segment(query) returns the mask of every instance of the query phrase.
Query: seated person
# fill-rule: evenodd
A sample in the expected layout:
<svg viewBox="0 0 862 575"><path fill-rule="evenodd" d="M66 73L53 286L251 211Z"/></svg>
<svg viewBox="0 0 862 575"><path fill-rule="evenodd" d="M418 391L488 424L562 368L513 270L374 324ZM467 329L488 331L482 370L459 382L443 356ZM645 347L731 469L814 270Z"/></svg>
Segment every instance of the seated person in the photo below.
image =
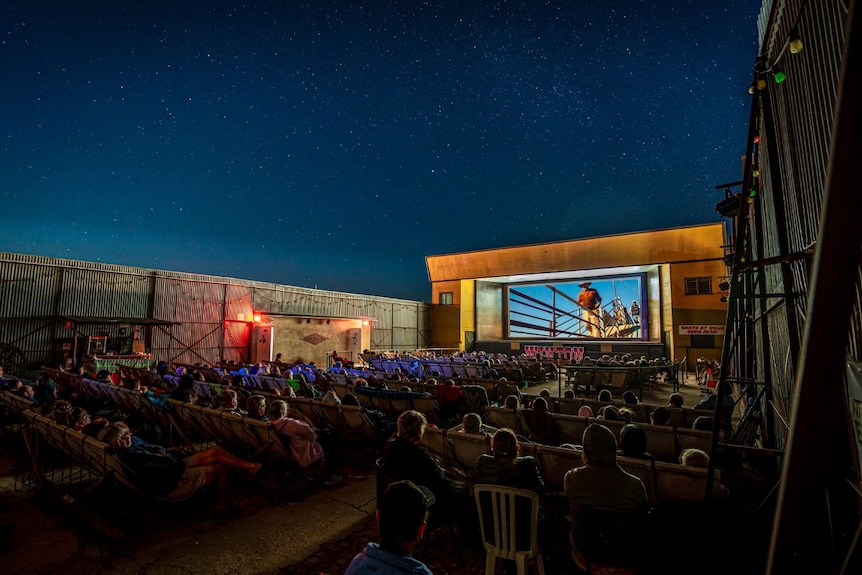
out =
<svg viewBox="0 0 862 575"><path fill-rule="evenodd" d="M163 447L147 443L133 436L128 426L124 422L118 421L104 426L98 434L98 439L108 445L111 453L147 483L155 495L171 499L183 499L190 496L202 486L214 484L218 486L215 510L217 515L228 516L237 514L235 509L228 509L225 496L228 469L240 469L254 476L261 468L262 464L244 461L219 447L215 447L187 456L167 450Z"/></svg>
<svg viewBox="0 0 862 575"><path fill-rule="evenodd" d="M714 428L714 418L709 416L699 416L693 421L692 426L692 430L708 431L712 431Z"/></svg>
<svg viewBox="0 0 862 575"><path fill-rule="evenodd" d="M617 456L621 456L639 459L645 459L649 460L654 458L650 453L646 451L646 434L640 426L633 424L627 424L620 430L619 445L617 452Z"/></svg>
<svg viewBox="0 0 862 575"><path fill-rule="evenodd" d="M382 460L388 479L396 481L406 479L429 489L435 498L433 513L441 518L453 518L459 514L459 490L455 483L447 474L444 468L440 466L428 450L420 444L428 424L424 414L414 410L406 410L399 415L397 422L397 433L384 447Z"/></svg>
<svg viewBox="0 0 862 575"><path fill-rule="evenodd" d="M334 365L341 364L341 367L346 368L354 368L354 362L343 358L337 354L337 351L333 351L331 355L331 360Z"/></svg>
<svg viewBox="0 0 862 575"><path fill-rule="evenodd" d="M577 416L580 417L593 418L594 414L591 406L587 405L583 405L579 408Z"/></svg>
<svg viewBox="0 0 862 575"><path fill-rule="evenodd" d="M465 414L462 419L462 423L458 432L468 434L485 436L486 434L483 429L483 426L481 418L478 414L470 412Z"/></svg>
<svg viewBox="0 0 862 575"><path fill-rule="evenodd" d="M506 397L503 404L505 408L510 409L516 410L520 407L521 403L519 397L513 394Z"/></svg>
<svg viewBox="0 0 862 575"><path fill-rule="evenodd" d="M445 421L450 421L459 410L462 404L463 396L463 391L460 386L456 385L453 379L446 379L443 384L437 386L436 400Z"/></svg>
<svg viewBox="0 0 862 575"><path fill-rule="evenodd" d="M732 432L732 423L731 423L735 402L733 395L732 384L724 383L724 392L722 403L719 409L719 417L720 427L725 434L729 436ZM718 393L711 393L694 406L694 409L699 409L715 411L718 400Z"/></svg>
<svg viewBox="0 0 862 575"><path fill-rule="evenodd" d="M500 428L493 434L491 444L492 454L481 454L478 459L476 483L500 485L532 491L538 495L540 499L544 498L546 492L544 482L535 458L531 456L520 456L520 447L515 433L509 428ZM548 536L544 510L540 508L538 536L540 542L546 542ZM517 541L529 541L529 529L523 532L518 528ZM519 523L526 528L529 523Z"/></svg>
<svg viewBox="0 0 862 575"><path fill-rule="evenodd" d="M219 397L218 408L228 412L243 416L248 414L245 410L239 408L239 400L238 391L233 388L226 388L221 393Z"/></svg>
<svg viewBox="0 0 862 575"><path fill-rule="evenodd" d="M269 419L276 431L290 438L289 445L296 462L302 467L306 467L319 460L324 459L324 450L318 439L317 431L312 423L300 413L294 410L289 416L288 404L282 400L274 400L269 412Z"/></svg>
<svg viewBox="0 0 862 575"><path fill-rule="evenodd" d="M341 402L343 405L356 406L361 406L361 405L358 399L353 393L348 393L342 398Z"/></svg>
<svg viewBox="0 0 862 575"><path fill-rule="evenodd" d="M677 407L682 408L684 404L684 398L682 394L676 392L669 395L668 401L668 407Z"/></svg>
<svg viewBox="0 0 862 575"><path fill-rule="evenodd" d="M709 468L709 455L703 450L695 448L687 448L680 453L680 463L686 466L702 468Z"/></svg>
<svg viewBox="0 0 862 575"><path fill-rule="evenodd" d="M380 544L369 542L363 551L355 556L345 571L345 575L363 575L374 573L397 575L432 575L430 569L424 564L411 556L416 545L424 535L428 517L429 497L420 488L410 481L398 481L387 486L380 499L376 515L379 527Z"/></svg>
<svg viewBox="0 0 862 575"><path fill-rule="evenodd" d="M609 389L602 389L597 396L598 401L605 402L609 403L613 401L613 397Z"/></svg>
<svg viewBox="0 0 862 575"><path fill-rule="evenodd" d="M38 404L44 406L50 406L57 398L57 385L50 377L48 373L44 371L41 371L37 380L33 387L35 392L35 398Z"/></svg>
<svg viewBox="0 0 862 575"><path fill-rule="evenodd" d="M558 445L558 441L551 416L548 411L548 405L547 400L543 397L538 397L533 402L531 408L525 409L522 413L524 421L529 429L528 438L531 441L547 445Z"/></svg>
<svg viewBox="0 0 862 575"><path fill-rule="evenodd" d="M36 393L32 385L28 384L23 384L13 392L26 398L34 405L39 405L39 401L36 397Z"/></svg>
<svg viewBox="0 0 862 575"><path fill-rule="evenodd" d="M588 507L607 511L630 512L646 512L648 507L647 493L643 482L637 477L626 472L617 464L616 457L617 448L615 436L611 430L601 424L591 424L585 430L582 441L584 465L568 471L564 478L564 490L569 501L572 524L570 535L572 547L572 557L578 567L587 572L587 561L579 549L587 539L587 521Z"/></svg>
<svg viewBox="0 0 862 575"><path fill-rule="evenodd" d="M670 424L670 420L671 414L667 407L659 406L652 410L650 414L650 422L652 425L667 426Z"/></svg>
<svg viewBox="0 0 862 575"><path fill-rule="evenodd" d="M476 483L487 483L512 487L522 489L531 490L541 497L545 495L545 486L535 458L531 456L520 456L520 447L515 433L509 428L500 428L492 435L491 446L492 453L480 455L478 461Z"/></svg>
<svg viewBox="0 0 862 575"><path fill-rule="evenodd" d="M619 417L619 420L624 421L627 423L634 423L637 419L635 412L631 408L624 406L620 406L622 407L617 408L617 413Z"/></svg>
<svg viewBox="0 0 862 575"><path fill-rule="evenodd" d="M262 421L270 421L266 414L267 408L266 398L262 395L256 394L249 397L246 402L247 412L247 417Z"/></svg>
<svg viewBox="0 0 862 575"><path fill-rule="evenodd" d="M192 376L188 374L184 374L179 379L178 385L168 395L169 398L183 401L187 401L188 395L186 394L190 392L194 394L194 387L195 381Z"/></svg>
<svg viewBox="0 0 862 575"><path fill-rule="evenodd" d="M621 419L618 408L613 405L605 405L599 409L597 418L602 419L613 421L620 421Z"/></svg>

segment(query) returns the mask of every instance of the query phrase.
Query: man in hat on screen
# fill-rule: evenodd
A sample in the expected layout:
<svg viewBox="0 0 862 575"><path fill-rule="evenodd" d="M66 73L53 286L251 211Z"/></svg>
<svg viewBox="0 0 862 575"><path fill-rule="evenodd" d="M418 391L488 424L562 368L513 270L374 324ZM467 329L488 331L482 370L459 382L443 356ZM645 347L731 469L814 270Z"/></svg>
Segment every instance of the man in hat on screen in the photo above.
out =
<svg viewBox="0 0 862 575"><path fill-rule="evenodd" d="M596 289L590 287L592 282L586 281L579 284L582 289L578 295L578 302L582 311L581 315L584 326L587 330L590 336L597 338L602 337L601 316L601 297Z"/></svg>

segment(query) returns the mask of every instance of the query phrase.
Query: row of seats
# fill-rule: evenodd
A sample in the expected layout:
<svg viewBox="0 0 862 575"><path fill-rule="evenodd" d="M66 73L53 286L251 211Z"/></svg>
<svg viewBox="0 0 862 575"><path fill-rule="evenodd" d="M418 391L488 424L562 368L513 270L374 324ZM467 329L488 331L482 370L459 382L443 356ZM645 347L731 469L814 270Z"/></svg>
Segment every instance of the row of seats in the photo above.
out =
<svg viewBox="0 0 862 575"><path fill-rule="evenodd" d="M710 454L712 443L712 432L669 426L662 426L639 423L646 435L647 449L656 459L669 462L677 462L681 451L690 448L698 448ZM580 444L585 430L590 424L598 422L612 430L617 436L626 422L593 418L588 418L556 413L548 413L559 443ZM499 407L487 407L488 424L497 427L507 427L524 437L531 435L522 410Z"/></svg>
<svg viewBox="0 0 862 575"><path fill-rule="evenodd" d="M272 426L267 422L221 410L171 399L167 400L168 411L175 427L185 433L193 429L199 436L209 440L224 441L249 454L258 454L262 450L278 447L271 434ZM332 429L340 441L361 441L378 442L378 436L371 421L359 406L342 405L304 398L292 398L282 397L289 407L295 409L306 417L319 429ZM273 454L279 456L286 453Z"/></svg>
<svg viewBox="0 0 862 575"><path fill-rule="evenodd" d="M619 408L624 406L635 413L635 421L643 423L650 423L650 414L658 406L644 403L632 404L627 404L619 400L608 402L592 398L549 398L549 410L555 413L570 415L577 415L582 406L589 406L596 415L603 406L613 405ZM666 406L670 413L670 425L677 427L691 427L696 418L702 416L714 417L713 410L694 409L694 408ZM531 404L538 396L524 393L524 400L526 404Z"/></svg>
<svg viewBox="0 0 862 575"><path fill-rule="evenodd" d="M658 508L701 502L705 499L709 471L705 468L695 468L667 462L617 457L620 467L643 480L652 506ZM437 457L447 469L469 481L476 475L479 455L491 453L490 437L461 433L444 429L428 428L421 443ZM536 460L548 491L553 494L562 495L564 491L564 477L569 470L584 464L580 450L529 443L522 443L520 456L533 456ZM712 498L725 497L725 490L721 483L720 470L714 470Z"/></svg>

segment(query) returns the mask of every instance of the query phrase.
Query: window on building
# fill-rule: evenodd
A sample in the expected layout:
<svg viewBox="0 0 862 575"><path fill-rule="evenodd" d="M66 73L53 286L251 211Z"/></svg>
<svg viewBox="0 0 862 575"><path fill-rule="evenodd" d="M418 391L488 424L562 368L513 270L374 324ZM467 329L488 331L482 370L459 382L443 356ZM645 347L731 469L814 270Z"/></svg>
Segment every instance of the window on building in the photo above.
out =
<svg viewBox="0 0 862 575"><path fill-rule="evenodd" d="M439 301L440 305L453 305L453 292L441 292L439 295Z"/></svg>
<svg viewBox="0 0 862 575"><path fill-rule="evenodd" d="M697 295L712 294L712 276L703 276L701 277L691 277L685 278L685 295Z"/></svg>

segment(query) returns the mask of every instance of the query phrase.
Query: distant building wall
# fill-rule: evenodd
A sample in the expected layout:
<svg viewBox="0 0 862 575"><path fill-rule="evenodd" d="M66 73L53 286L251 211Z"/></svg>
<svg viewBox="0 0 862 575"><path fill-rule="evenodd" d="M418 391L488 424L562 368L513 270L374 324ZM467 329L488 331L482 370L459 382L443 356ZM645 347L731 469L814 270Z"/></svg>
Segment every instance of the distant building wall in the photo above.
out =
<svg viewBox="0 0 862 575"><path fill-rule="evenodd" d="M0 344L5 362L29 366L62 363L72 354L76 364L91 336L105 334L110 340L128 332L156 360L186 363L213 363L222 359L242 362L250 360L255 315L261 316L261 324L275 325L274 336L286 360L292 354L325 366L327 352L347 349L348 329L363 329L364 348L379 350L423 348L430 344L430 306L426 303L398 299L303 288L256 281L0 252Z"/></svg>

